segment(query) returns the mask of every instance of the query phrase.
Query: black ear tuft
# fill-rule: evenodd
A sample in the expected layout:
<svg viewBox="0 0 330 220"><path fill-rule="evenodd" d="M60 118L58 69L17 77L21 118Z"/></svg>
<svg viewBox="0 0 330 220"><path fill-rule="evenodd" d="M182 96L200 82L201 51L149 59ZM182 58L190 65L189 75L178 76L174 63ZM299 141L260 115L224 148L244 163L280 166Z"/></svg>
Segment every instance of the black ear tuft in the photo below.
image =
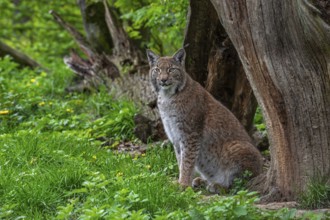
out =
<svg viewBox="0 0 330 220"><path fill-rule="evenodd" d="M186 54L184 49L182 48L176 52L173 56L173 59L182 64L182 65L184 64L185 56Z"/></svg>
<svg viewBox="0 0 330 220"><path fill-rule="evenodd" d="M150 66L154 66L159 58L159 55L156 54L152 51L148 49L147 50L147 55L149 63Z"/></svg>

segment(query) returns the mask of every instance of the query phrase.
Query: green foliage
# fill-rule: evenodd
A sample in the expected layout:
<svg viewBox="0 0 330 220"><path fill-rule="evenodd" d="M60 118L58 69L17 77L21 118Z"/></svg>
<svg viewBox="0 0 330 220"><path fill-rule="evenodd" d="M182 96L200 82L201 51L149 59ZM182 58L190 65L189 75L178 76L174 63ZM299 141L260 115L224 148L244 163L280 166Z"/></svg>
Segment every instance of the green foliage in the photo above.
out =
<svg viewBox="0 0 330 220"><path fill-rule="evenodd" d="M184 34L184 29L186 25L186 19L189 1L185 0L178 0L174 1L160 0L155 1L149 0L132 1L128 0L117 0L114 5L119 9L122 15L121 17L126 23L126 30L131 38L142 40L142 44L141 47L145 46L156 49L162 54L169 54L174 52L178 48L182 47L182 45Z"/></svg>
<svg viewBox="0 0 330 220"><path fill-rule="evenodd" d="M17 4L10 0L2 0L0 3L1 12L0 19L1 32L0 33L0 40L2 40L14 47L28 54L32 57L35 58L45 66L50 68L54 67L52 62L56 59L62 58L70 49L76 47L75 43L69 35L59 25L55 23L52 17L49 13L50 10L55 10L65 17L67 21L75 25L78 30L82 30L82 23L79 8L76 6L75 1L68 0L54 1L43 0L33 1L16 1Z"/></svg>
<svg viewBox="0 0 330 220"><path fill-rule="evenodd" d="M252 174L253 173L247 170L246 170L240 178L236 178L234 179L232 188L230 190L230 194L235 194L240 191L245 190L246 190L246 186L248 182L251 178Z"/></svg>
<svg viewBox="0 0 330 220"><path fill-rule="evenodd" d="M319 208L326 208L330 206L330 177L328 176L320 177L322 176L318 175L313 178L308 183L305 191L300 194L299 201L300 205L304 208L314 209Z"/></svg>
<svg viewBox="0 0 330 220"><path fill-rule="evenodd" d="M35 58L45 66L52 68L52 62L57 58L62 57L68 53L69 49L78 47L73 40L65 30L53 21L53 17L48 12L52 10L59 12L66 20L83 33L83 29L81 17L79 9L74 1L65 0L59 1L50 1L46 0L34 1L20 1L16 4L9 0L5 0L0 2L1 13L0 26L4 27L0 33L0 39ZM116 7L121 14L120 18L124 21L125 28L131 38L136 39L135 43L142 48L146 46L157 50L162 54L168 54L173 53L176 49L181 47L183 42L187 11L189 2L186 0L178 0L174 1L160 0L155 1L147 0L132 1L130 0L118 0L113 2L109 2L110 6ZM86 2L100 2L98 0Z"/></svg>
<svg viewBox="0 0 330 220"><path fill-rule="evenodd" d="M266 127L265 123L260 107L258 107L255 114L254 119L254 124L255 126L258 130L259 131L263 133L266 133Z"/></svg>
<svg viewBox="0 0 330 220"><path fill-rule="evenodd" d="M0 128L0 133L5 133L12 131L31 129L41 132L54 131L68 132L66 131L77 132L81 136L96 138L103 136L117 140L130 139L134 139L133 130L134 126L133 117L137 112L137 108L130 102L122 100L120 102L111 99L106 90L101 90L100 92L89 95L81 94L68 94L63 97L63 92L68 83L71 78L71 74L68 69L60 68L53 74L48 75L44 72L33 71L29 69L19 69L8 57L0 60L1 79L3 82L0 87L2 96L0 98L0 121L2 125Z"/></svg>
<svg viewBox="0 0 330 220"><path fill-rule="evenodd" d="M94 121L92 124L92 128L90 132L93 136L99 138L104 137L108 137L112 140L116 141L123 140L132 140L134 137L132 131L134 128L134 123L133 118L136 112L136 107L130 102L123 100L120 102L111 103L111 107L108 111L107 115Z"/></svg>
<svg viewBox="0 0 330 220"><path fill-rule="evenodd" d="M76 200L69 199L66 205L58 207L57 218L62 219L70 218L77 216L91 218L110 216L114 219L118 219L138 217L143 219L147 218L161 208L170 210L174 210L179 206L183 207L188 206L188 202L194 202L194 196L185 192L178 193L178 187L174 184L168 184L168 178L164 171L164 167L148 165L150 158L158 157L159 153L163 160L159 162L167 168L168 159L170 159L170 165L174 159L171 150L160 151L151 150L144 156L140 158L133 158L127 155L116 155L109 153L106 161L96 160L97 165L103 168L104 173L98 172L89 173L89 175L83 183L81 188L67 192L68 199L72 197ZM157 190L157 194L154 194L155 190Z"/></svg>
<svg viewBox="0 0 330 220"><path fill-rule="evenodd" d="M199 206L193 208L187 213L191 219L219 219L217 218L226 219L257 219L261 212L261 211L252 205L257 201L256 193L249 193L246 191L240 191L235 196L220 198L217 199L213 198L211 202L206 207L204 203Z"/></svg>

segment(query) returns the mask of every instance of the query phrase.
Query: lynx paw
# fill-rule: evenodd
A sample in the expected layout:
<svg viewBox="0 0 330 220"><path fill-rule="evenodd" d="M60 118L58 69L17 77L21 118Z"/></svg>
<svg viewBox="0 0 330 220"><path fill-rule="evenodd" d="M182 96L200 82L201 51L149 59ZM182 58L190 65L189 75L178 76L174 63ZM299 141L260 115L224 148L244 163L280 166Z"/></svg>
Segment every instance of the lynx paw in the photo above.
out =
<svg viewBox="0 0 330 220"><path fill-rule="evenodd" d="M228 190L220 185L221 184L216 183L212 183L207 186L207 190L212 194L225 194L227 191Z"/></svg>
<svg viewBox="0 0 330 220"><path fill-rule="evenodd" d="M207 183L208 182L200 177L196 177L192 182L192 187L196 189L197 188L201 188L206 186Z"/></svg>

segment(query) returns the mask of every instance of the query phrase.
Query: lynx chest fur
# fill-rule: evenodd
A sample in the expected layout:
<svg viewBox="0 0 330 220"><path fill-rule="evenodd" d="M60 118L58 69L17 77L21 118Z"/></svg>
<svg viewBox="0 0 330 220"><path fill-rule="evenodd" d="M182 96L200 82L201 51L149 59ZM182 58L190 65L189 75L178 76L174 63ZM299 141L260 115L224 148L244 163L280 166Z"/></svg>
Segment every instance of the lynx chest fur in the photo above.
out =
<svg viewBox="0 0 330 220"><path fill-rule="evenodd" d="M178 94L172 97L168 97L164 94L159 94L157 103L161 117L166 133L168 137L172 143L178 143L177 146L182 141L187 138L187 135L202 132L203 120L203 113L197 104L197 100L200 97L194 97L196 102L186 102L190 98L188 93L190 92L186 88L185 91Z"/></svg>
<svg viewBox="0 0 330 220"><path fill-rule="evenodd" d="M179 177L179 183L184 186L196 186L202 183L206 183L210 192L217 192L217 186L223 187L227 188L231 186L233 179L240 176L245 170L249 170L253 175L257 175L261 172L262 164L262 158L259 152L252 144L250 138L233 114L216 100L201 86L189 77L184 68L185 50L181 49L171 57L160 57L151 51L147 51L150 67L150 77L152 85L158 95L158 106L161 117L167 136L173 144L180 172ZM193 176L196 171L201 176L193 180Z"/></svg>

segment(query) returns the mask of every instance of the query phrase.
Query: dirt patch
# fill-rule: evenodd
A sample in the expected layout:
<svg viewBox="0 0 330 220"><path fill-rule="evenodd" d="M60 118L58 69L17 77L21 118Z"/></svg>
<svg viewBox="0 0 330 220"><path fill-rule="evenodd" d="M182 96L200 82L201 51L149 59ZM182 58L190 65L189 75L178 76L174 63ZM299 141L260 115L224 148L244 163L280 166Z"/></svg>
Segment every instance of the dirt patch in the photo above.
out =
<svg viewBox="0 0 330 220"><path fill-rule="evenodd" d="M147 145L141 144L137 144L130 142L121 142L117 144L119 145L114 146L113 149L115 151L119 153L127 153L131 155L133 157L140 156L141 154L145 154L147 149Z"/></svg>

